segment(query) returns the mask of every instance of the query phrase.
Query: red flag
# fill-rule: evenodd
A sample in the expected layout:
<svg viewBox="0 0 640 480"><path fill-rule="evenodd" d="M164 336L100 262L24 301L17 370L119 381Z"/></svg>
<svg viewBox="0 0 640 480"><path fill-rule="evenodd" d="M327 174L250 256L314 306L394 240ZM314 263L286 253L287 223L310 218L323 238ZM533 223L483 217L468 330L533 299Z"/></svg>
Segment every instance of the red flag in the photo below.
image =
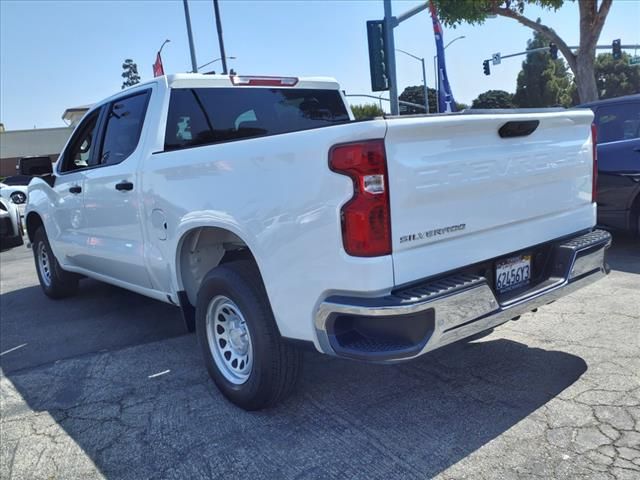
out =
<svg viewBox="0 0 640 480"><path fill-rule="evenodd" d="M153 71L154 77L156 77L164 75L164 71L161 56L159 51L157 55L155 63L153 65Z"/></svg>

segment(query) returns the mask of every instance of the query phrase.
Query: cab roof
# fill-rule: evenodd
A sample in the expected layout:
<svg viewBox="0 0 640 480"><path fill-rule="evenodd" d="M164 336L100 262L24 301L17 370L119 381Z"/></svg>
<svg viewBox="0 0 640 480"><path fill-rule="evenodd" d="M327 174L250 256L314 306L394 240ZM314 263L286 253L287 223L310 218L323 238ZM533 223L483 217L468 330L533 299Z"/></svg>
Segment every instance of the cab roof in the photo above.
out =
<svg viewBox="0 0 640 480"><path fill-rule="evenodd" d="M87 113L91 112L102 105L131 92L137 91L156 84L163 83L170 88L220 88L224 87L247 88L275 88L273 87L332 90L339 90L340 86L334 78L317 76L303 77L296 77L290 76L284 77L272 76L236 75L223 75L192 73L176 73L157 77L147 81L136 84L106 98L92 106Z"/></svg>

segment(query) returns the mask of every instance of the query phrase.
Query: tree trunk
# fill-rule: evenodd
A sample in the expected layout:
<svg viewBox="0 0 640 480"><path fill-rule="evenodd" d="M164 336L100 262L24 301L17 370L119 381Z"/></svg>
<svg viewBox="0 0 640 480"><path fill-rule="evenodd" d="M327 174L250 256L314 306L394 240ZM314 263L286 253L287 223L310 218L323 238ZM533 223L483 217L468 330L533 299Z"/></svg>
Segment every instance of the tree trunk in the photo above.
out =
<svg viewBox="0 0 640 480"><path fill-rule="evenodd" d="M595 62L596 48L605 20L612 4L612 0L602 0L598 10L598 0L579 0L578 5L580 17L580 40L579 47L576 57L576 64L574 72L576 82L580 101L582 103L598 100L599 96L596 83L594 66Z"/></svg>
<svg viewBox="0 0 640 480"><path fill-rule="evenodd" d="M599 96L596 83L594 66L595 62L595 48L591 51L579 51L576 60L576 64L575 79L577 86L580 103L585 103L598 100Z"/></svg>

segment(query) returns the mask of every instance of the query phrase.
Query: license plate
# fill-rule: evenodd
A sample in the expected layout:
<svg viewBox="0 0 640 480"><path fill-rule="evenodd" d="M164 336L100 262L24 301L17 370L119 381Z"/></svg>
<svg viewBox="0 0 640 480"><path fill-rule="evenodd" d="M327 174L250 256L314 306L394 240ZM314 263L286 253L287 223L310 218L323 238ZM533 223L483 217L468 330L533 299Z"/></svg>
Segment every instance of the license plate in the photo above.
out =
<svg viewBox="0 0 640 480"><path fill-rule="evenodd" d="M497 262L495 279L497 292L502 293L519 288L529 283L531 274L531 255L520 255Z"/></svg>

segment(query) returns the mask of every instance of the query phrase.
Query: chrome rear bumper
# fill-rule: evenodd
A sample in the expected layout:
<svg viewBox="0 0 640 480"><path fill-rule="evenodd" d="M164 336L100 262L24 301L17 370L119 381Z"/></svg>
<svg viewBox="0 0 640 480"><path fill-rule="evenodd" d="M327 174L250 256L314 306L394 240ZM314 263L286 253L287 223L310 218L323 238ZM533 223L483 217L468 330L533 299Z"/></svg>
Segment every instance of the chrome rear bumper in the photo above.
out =
<svg viewBox="0 0 640 480"><path fill-rule="evenodd" d="M315 327L321 350L325 353L341 357L380 362L390 362L412 358L492 328L555 300L606 276L608 270L604 255L611 242L610 234L599 229L588 233L553 243L550 250L549 276L514 297L503 298L495 294L486 277L464 271L396 291L384 297L367 298L333 295L319 305L315 318Z"/></svg>

